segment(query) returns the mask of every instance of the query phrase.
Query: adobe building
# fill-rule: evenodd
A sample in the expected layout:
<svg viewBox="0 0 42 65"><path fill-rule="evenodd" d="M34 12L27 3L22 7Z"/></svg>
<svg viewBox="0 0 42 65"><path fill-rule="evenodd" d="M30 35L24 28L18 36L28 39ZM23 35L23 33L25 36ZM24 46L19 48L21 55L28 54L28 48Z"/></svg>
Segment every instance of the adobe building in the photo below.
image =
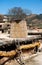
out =
<svg viewBox="0 0 42 65"><path fill-rule="evenodd" d="M3 18L4 19L0 20L0 31L3 33L8 31L9 28L10 30L10 23L8 21L8 17L4 15L3 14Z"/></svg>
<svg viewBox="0 0 42 65"><path fill-rule="evenodd" d="M28 33L27 32L27 28L26 21L24 20L15 20L11 22L11 23L10 36L12 38L26 38Z"/></svg>

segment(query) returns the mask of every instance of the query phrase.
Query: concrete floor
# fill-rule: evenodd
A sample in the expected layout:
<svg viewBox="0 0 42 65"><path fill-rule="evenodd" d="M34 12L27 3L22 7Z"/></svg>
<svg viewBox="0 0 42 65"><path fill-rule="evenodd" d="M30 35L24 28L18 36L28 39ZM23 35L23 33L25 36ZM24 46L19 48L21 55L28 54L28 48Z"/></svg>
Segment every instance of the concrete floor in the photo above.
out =
<svg viewBox="0 0 42 65"><path fill-rule="evenodd" d="M25 61L25 65L42 65L42 52L41 52L35 57ZM19 64L16 60L12 59L6 62L5 63L4 65L19 65ZM0 60L0 65L1 65L1 61ZM6 57L5 60L7 59ZM4 59L3 60L4 62Z"/></svg>
<svg viewBox="0 0 42 65"><path fill-rule="evenodd" d="M42 53L39 54L39 55L33 58L26 62L26 65L42 65Z"/></svg>

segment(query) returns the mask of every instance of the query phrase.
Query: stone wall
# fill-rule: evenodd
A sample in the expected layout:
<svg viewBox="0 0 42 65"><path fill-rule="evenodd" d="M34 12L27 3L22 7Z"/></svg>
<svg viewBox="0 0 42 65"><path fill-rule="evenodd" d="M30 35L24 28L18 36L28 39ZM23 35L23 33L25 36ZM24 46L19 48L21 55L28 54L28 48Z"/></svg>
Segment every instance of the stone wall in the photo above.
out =
<svg viewBox="0 0 42 65"><path fill-rule="evenodd" d="M11 25L10 36L13 38L26 38L27 36L27 28L26 21L23 20L18 23L14 22L11 23Z"/></svg>

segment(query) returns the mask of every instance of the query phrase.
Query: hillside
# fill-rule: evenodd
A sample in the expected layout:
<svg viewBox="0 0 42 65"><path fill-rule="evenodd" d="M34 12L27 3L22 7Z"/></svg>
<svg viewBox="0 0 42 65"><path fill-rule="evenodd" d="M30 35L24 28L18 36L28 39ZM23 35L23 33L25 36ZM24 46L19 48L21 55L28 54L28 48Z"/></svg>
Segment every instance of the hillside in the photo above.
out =
<svg viewBox="0 0 42 65"><path fill-rule="evenodd" d="M30 14L32 15L27 16L26 21L27 21L27 25L30 26L40 28L42 28L42 14L38 15L34 14Z"/></svg>

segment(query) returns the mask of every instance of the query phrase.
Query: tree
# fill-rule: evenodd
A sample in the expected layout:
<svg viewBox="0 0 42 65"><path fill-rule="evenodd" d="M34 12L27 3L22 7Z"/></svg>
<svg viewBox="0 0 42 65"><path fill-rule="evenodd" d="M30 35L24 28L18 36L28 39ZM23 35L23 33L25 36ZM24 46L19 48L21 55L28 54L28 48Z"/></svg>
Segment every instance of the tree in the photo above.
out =
<svg viewBox="0 0 42 65"><path fill-rule="evenodd" d="M14 20L12 19L17 20L23 19L27 16L27 12L25 11L20 7L15 7L10 9L9 9L8 13L9 19L9 21Z"/></svg>

